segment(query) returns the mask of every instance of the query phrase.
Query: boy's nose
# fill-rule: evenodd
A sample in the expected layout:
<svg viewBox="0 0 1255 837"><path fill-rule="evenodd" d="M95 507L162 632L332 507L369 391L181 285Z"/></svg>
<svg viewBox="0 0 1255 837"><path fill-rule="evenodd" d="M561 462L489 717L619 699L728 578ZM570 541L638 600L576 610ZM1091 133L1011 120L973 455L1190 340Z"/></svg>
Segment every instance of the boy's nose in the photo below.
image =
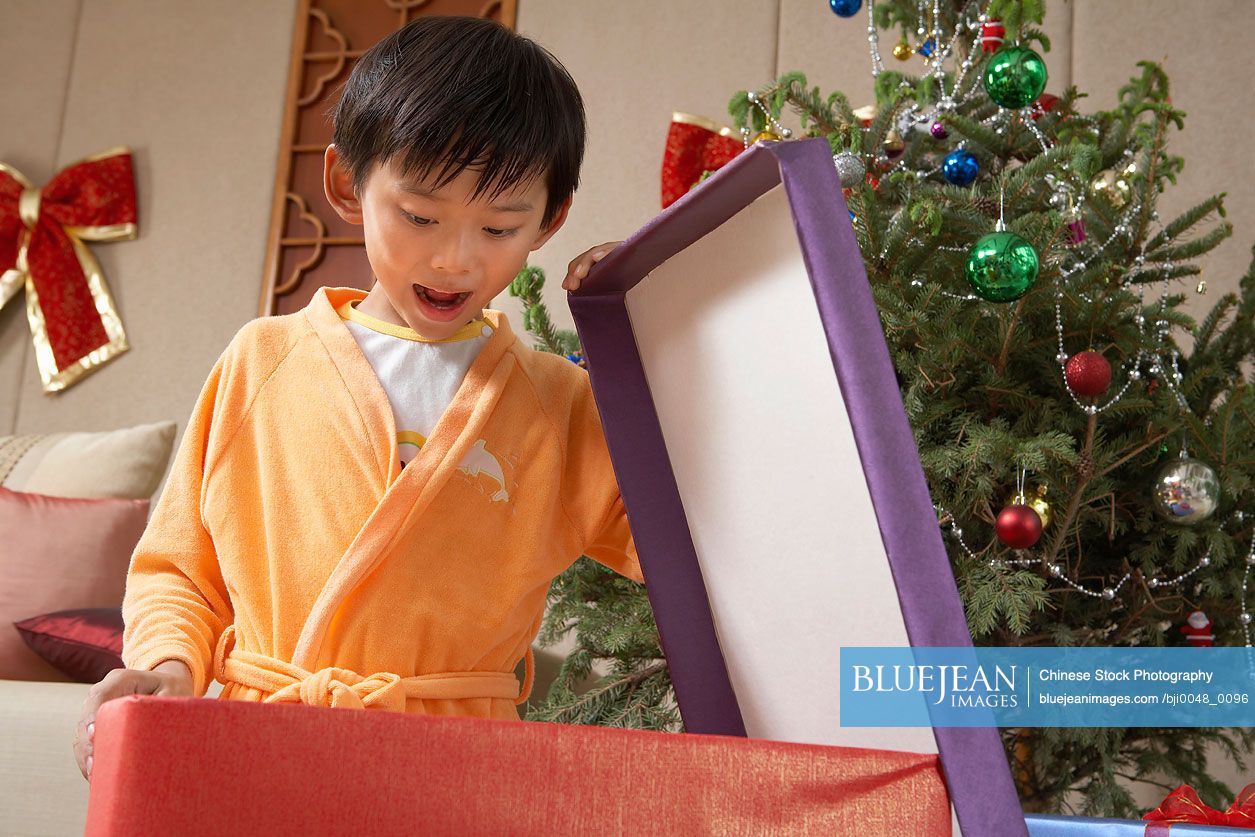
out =
<svg viewBox="0 0 1255 837"><path fill-rule="evenodd" d="M458 274L466 272L469 268L470 251L469 244L462 235L445 235L435 242L431 257L431 264L433 268L449 273Z"/></svg>

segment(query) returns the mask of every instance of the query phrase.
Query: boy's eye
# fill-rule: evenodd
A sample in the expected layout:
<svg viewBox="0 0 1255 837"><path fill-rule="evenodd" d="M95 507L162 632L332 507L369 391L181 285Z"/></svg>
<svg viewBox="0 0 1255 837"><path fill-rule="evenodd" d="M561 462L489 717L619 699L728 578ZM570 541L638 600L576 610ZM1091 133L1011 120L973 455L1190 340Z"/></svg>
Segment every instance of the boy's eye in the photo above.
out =
<svg viewBox="0 0 1255 837"><path fill-rule="evenodd" d="M433 223L430 219L422 218L414 215L402 209L401 214L409 221L417 226L423 227L428 226ZM500 229L485 227L484 230L491 236L497 238L503 238L512 235L516 229Z"/></svg>

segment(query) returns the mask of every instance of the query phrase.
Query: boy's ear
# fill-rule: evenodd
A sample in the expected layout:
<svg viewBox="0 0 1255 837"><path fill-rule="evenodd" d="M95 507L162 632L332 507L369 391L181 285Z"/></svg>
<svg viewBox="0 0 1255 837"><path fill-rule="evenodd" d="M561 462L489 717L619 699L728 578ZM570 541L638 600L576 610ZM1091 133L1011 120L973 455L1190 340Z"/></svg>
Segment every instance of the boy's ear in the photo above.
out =
<svg viewBox="0 0 1255 837"><path fill-rule="evenodd" d="M531 244L528 248L532 251L540 249L562 226L567 218L570 207L574 196L568 196L561 206L548 227L542 228L538 236Z"/></svg>
<svg viewBox="0 0 1255 837"><path fill-rule="evenodd" d="M360 200L353 190L351 175L339 157L334 144L329 144L326 149L324 157L324 190L330 205L348 223L359 225L364 223Z"/></svg>

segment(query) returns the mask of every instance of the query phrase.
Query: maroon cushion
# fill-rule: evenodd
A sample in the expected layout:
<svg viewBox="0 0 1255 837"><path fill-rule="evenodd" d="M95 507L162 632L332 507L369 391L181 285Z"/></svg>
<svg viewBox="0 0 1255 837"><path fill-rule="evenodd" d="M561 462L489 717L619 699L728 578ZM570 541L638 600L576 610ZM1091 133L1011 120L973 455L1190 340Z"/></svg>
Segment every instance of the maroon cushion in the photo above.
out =
<svg viewBox="0 0 1255 837"><path fill-rule="evenodd" d="M125 667L121 659L123 624L121 608L88 608L67 610L33 617L14 623L21 637L34 652L77 682L96 683L112 669Z"/></svg>

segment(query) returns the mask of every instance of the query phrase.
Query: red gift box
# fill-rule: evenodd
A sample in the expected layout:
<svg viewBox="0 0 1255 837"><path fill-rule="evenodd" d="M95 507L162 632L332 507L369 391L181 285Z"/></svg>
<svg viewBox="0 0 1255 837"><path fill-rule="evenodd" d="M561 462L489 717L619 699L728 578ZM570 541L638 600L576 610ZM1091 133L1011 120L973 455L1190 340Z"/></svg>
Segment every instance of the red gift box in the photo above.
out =
<svg viewBox="0 0 1255 837"><path fill-rule="evenodd" d="M937 756L699 734L676 734L587 726L167 697L133 696L104 703L98 715L86 835L413 834L545 834L650 833L691 834L834 833L950 835L950 807Z"/></svg>

